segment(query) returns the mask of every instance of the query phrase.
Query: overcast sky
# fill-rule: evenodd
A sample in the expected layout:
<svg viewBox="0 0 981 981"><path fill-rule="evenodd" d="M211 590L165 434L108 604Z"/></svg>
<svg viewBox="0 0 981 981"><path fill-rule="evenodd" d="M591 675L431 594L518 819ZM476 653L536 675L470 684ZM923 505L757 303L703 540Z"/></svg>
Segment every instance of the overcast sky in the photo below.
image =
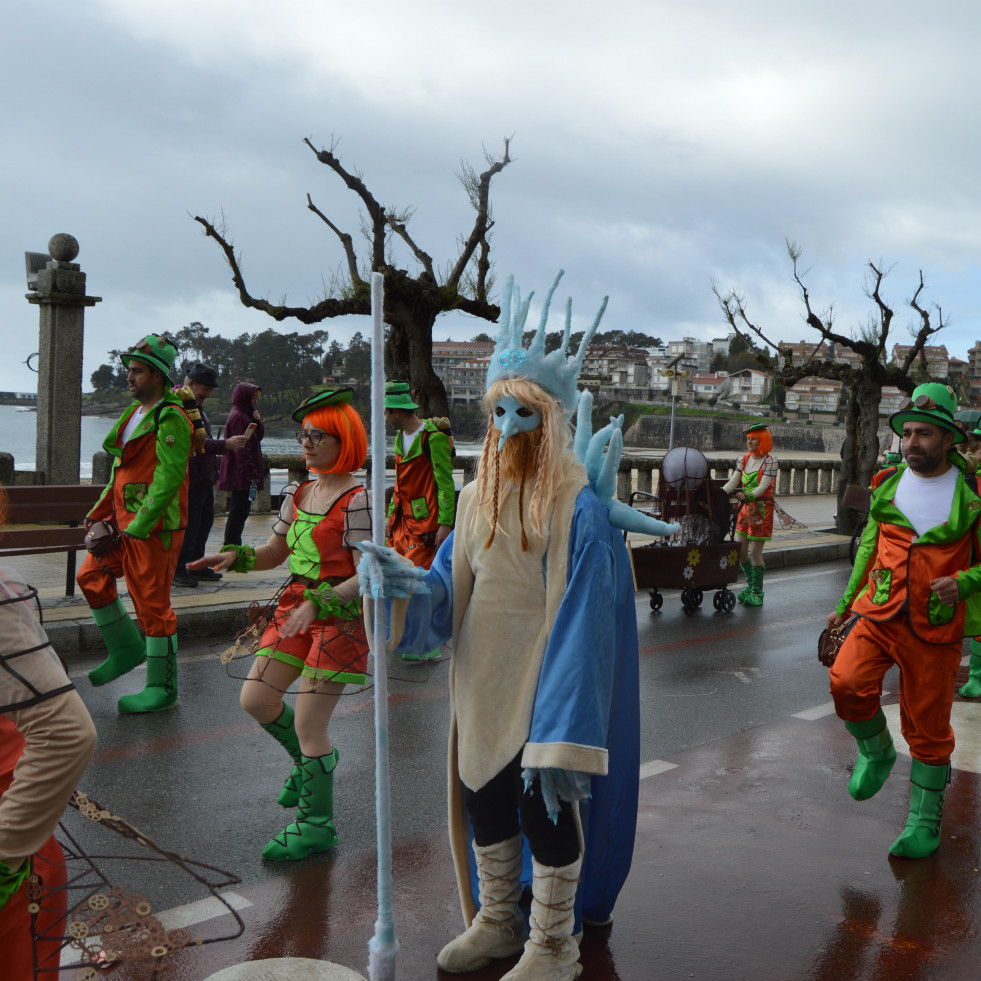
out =
<svg viewBox="0 0 981 981"><path fill-rule="evenodd" d="M0 238L0 312L6 356L0 360L0 390L34 391L36 378L22 362L37 348L37 309L25 301L24 250L45 252L51 234L68 231L78 239L89 292L104 301L86 313L85 382L111 349L200 320L216 334L306 329L241 307L218 247L203 236L191 216L224 217L253 294L300 304L315 301L342 255L334 235L304 207L306 192L337 223L357 235L356 199L300 140L329 145L386 205L416 208L409 230L440 267L453 260L474 215L454 175L464 158L477 168L512 135L512 164L495 178L493 250L499 282L509 272L540 297L560 266L581 328L609 293L604 326L707 339L726 333L711 286L744 292L751 312L778 340L808 337L785 251L788 237L802 247L814 306L834 305L837 327L846 333L863 322L870 307L863 290L868 260L893 267L883 292L897 311L895 340L907 343L911 297L923 269L927 303L940 305L951 326L935 339L960 358L981 334L978 267L981 262L981 127L977 126L981 8L971 2L833 0L807 5L767 0L608 0L603 5L535 0L338 3L327 0L77 0L69 4L7 4L0 47L3 88L3 211ZM489 326L473 318L446 318L437 323L434 338L466 339ZM366 318L323 324L340 343L370 324Z"/></svg>

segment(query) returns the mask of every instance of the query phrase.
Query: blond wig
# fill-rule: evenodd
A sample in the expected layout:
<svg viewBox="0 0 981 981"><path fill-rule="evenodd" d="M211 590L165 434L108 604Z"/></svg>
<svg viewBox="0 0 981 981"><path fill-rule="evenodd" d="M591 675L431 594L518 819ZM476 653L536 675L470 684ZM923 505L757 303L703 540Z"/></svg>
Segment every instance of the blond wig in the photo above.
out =
<svg viewBox="0 0 981 981"><path fill-rule="evenodd" d="M525 519L527 509L529 531L540 541L544 539L551 510L563 478L562 458L571 447L572 431L559 400L535 383L523 378L499 379L487 391L484 401L489 414L488 428L477 472L477 510L485 514L491 526L491 533L484 547L489 548L498 529L500 509L511 495L517 494L522 551L528 548ZM494 406L503 396L510 396L526 407L542 413L542 423L536 430L513 434L497 452L500 433L494 426Z"/></svg>

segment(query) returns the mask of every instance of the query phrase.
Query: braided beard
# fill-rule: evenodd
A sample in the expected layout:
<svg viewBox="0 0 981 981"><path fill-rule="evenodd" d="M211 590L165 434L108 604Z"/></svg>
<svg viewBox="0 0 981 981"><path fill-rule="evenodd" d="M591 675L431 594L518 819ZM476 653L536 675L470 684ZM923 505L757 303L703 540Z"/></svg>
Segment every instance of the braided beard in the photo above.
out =
<svg viewBox="0 0 981 981"><path fill-rule="evenodd" d="M501 481L504 480L506 486L518 485L518 514L521 533L521 551L527 551L529 546L524 524L524 504L526 485L530 477L534 479L534 468L533 463L541 438L541 430L537 429L527 432L519 432L512 435L495 455L494 462L494 484L491 532L484 546L485 549L490 547L495 537L498 521ZM496 432L492 430L487 438L495 438Z"/></svg>

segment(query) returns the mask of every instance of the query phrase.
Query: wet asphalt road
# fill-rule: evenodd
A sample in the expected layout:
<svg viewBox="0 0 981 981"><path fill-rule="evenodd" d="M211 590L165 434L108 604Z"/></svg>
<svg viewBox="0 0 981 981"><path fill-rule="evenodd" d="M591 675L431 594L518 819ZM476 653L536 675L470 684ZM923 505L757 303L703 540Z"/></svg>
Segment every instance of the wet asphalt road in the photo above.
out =
<svg viewBox="0 0 981 981"><path fill-rule="evenodd" d="M230 678L214 653L227 645L226 637L185 647L180 653L180 703L176 709L156 715L118 716L115 698L143 686L143 669L100 689L92 689L84 675L99 659L73 655L70 668L99 732L98 748L79 788L167 849L231 872L247 885L328 860L324 855L286 866L261 860L261 847L293 817L274 800L289 769L286 754L239 708L237 680ZM710 593L694 616L685 616L677 591L665 591L662 612L652 616L645 591L637 593L642 721L641 761L647 762L747 730L828 702L827 676L816 660L816 638L847 580L847 563L835 562L774 571L765 580L766 600L763 609L714 613ZM447 692L448 661L416 668L394 659L389 669L393 841L445 826L445 751L449 712ZM369 690L344 696L333 718L332 736L341 756L335 784L335 815L340 841L332 855L353 855L375 846L373 699ZM110 876L125 879L128 889L148 895L158 911L202 898L199 884L158 864L103 862ZM87 851L97 854L135 853L135 848L76 818L69 824Z"/></svg>

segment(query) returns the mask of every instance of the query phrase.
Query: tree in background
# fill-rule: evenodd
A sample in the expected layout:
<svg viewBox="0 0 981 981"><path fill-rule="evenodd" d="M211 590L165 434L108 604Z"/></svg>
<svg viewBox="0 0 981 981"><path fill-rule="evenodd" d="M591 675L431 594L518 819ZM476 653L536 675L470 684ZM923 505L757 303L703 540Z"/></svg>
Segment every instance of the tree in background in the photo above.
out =
<svg viewBox="0 0 981 981"><path fill-rule="evenodd" d="M335 154L336 144L318 150L309 139L303 139L318 161L331 169L362 202L361 231L368 243L368 253L359 258L352 235L340 228L307 197L307 208L321 219L339 240L346 264L346 269L332 274L324 297L307 307L276 304L252 295L246 286L237 255L224 228L196 215L207 236L214 238L223 251L243 305L264 312L280 323L290 316L307 325L342 315L370 315L370 273L381 272L385 280L384 320L388 327L385 355L385 374L409 380L414 398L428 415L444 416L449 413L443 384L432 369L432 329L439 314L457 310L494 322L501 310L487 299L493 284L490 256L490 231L493 226L489 196L492 178L510 163L510 139L504 139L504 150L500 158L485 154L488 168L479 174L466 162L457 175L477 215L472 228L461 240L458 257L437 272L431 256L418 246L406 228L413 209L394 210L381 206L358 175L348 172ZM408 249L420 270L414 275L396 265L393 246L397 243Z"/></svg>
<svg viewBox="0 0 981 981"><path fill-rule="evenodd" d="M845 439L841 449L842 467L838 496L839 504L849 482L868 487L878 465L881 392L884 386L893 386L909 394L915 386L910 370L931 336L946 326L940 307L936 306L937 324L933 325L929 311L919 303L925 286L921 270L914 295L906 302L918 315L920 322L906 357L900 365L888 364L887 345L895 311L882 298L882 284L890 270L868 263L865 292L875 305L865 324L859 326L855 337L835 331L831 306L820 316L815 312L799 266L802 250L789 240L786 246L805 311L805 321L815 332L814 353L824 344L850 348L862 358L857 367L829 359L819 360L812 356L796 366L792 364L790 351L785 352L781 363L777 343L768 338L761 327L749 319L744 296L733 289L724 294L713 284L713 290L727 322L737 335L751 344L754 337L763 342L762 353L766 370L772 372L777 382L788 387L808 375L842 381L842 398L845 404ZM839 505L837 521L839 531L849 533L858 516Z"/></svg>

